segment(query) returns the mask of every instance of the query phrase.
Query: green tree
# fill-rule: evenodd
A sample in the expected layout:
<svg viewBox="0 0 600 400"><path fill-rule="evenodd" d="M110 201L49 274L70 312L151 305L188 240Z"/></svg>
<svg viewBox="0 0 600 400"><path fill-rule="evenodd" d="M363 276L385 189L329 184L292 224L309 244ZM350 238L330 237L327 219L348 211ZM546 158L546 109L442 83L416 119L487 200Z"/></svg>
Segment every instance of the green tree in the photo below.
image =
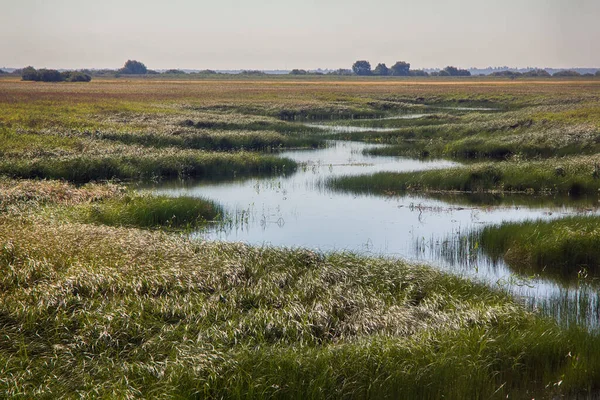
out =
<svg viewBox="0 0 600 400"><path fill-rule="evenodd" d="M576 71L568 70L564 70L556 72L551 76L555 77L579 77L580 75L581 74Z"/></svg>
<svg viewBox="0 0 600 400"><path fill-rule="evenodd" d="M390 67L391 73L391 75L398 76L408 76L410 71L410 63L408 63L403 61L399 61L394 64L394 65Z"/></svg>
<svg viewBox="0 0 600 400"><path fill-rule="evenodd" d="M551 75L546 70L540 69L534 69L523 73L524 78L525 77L550 77Z"/></svg>
<svg viewBox="0 0 600 400"><path fill-rule="evenodd" d="M146 66L142 63L138 61L134 60L129 60L125 63L123 68L119 70L119 73L124 74L135 74L139 75L146 74L148 71Z"/></svg>
<svg viewBox="0 0 600 400"><path fill-rule="evenodd" d="M463 69L459 69L455 67L451 66L447 66L444 70L447 74L448 75L442 75L441 72L443 71L440 71L440 76L471 76L471 75L470 71Z"/></svg>
<svg viewBox="0 0 600 400"><path fill-rule="evenodd" d="M302 69L294 69L288 74L295 75L306 75L309 73L306 70Z"/></svg>
<svg viewBox="0 0 600 400"><path fill-rule="evenodd" d="M410 76L429 76L429 75L426 71L422 70L410 70L409 73Z"/></svg>
<svg viewBox="0 0 600 400"><path fill-rule="evenodd" d="M22 80L27 81L40 81L41 79L36 69L31 66L28 66L21 71L21 74Z"/></svg>
<svg viewBox="0 0 600 400"><path fill-rule="evenodd" d="M375 68L373 72L374 75L382 76L386 76L389 75L389 68L383 63L379 63Z"/></svg>
<svg viewBox="0 0 600 400"><path fill-rule="evenodd" d="M354 63L352 67L353 72L357 75L362 76L371 75L371 66L369 62L364 60L359 60Z"/></svg>

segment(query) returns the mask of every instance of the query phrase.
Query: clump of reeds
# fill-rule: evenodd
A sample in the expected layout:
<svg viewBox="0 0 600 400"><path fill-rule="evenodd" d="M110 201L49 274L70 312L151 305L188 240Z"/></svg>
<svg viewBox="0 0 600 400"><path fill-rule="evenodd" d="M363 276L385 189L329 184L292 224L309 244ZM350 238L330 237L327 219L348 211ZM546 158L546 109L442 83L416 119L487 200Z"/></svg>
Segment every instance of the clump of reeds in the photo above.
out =
<svg viewBox="0 0 600 400"><path fill-rule="evenodd" d="M223 209L214 202L202 198L182 196L178 197L158 196L150 194L141 194L134 193L91 204L82 205L68 211L75 219L83 222L117 226L125 226L145 228L196 228L217 220L223 216Z"/></svg>
<svg viewBox="0 0 600 400"><path fill-rule="evenodd" d="M476 234L483 249L493 257L501 257L512 267L523 273L536 273L568 280L598 276L600 272L600 218L596 216L575 216L548 221L528 221L516 223L507 223L486 227Z"/></svg>

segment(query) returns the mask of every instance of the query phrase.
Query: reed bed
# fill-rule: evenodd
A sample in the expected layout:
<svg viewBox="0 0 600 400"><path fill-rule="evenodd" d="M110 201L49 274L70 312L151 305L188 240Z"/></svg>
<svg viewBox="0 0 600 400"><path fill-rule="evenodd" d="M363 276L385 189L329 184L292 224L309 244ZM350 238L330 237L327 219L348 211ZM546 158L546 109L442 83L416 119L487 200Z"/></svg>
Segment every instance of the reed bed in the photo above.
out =
<svg viewBox="0 0 600 400"><path fill-rule="evenodd" d="M185 229L198 229L211 222L218 222L223 216L223 211L221 207L212 201L196 197L172 197L134 193L90 204L84 204L66 211L66 215L79 222L117 226L148 228Z"/></svg>
<svg viewBox="0 0 600 400"><path fill-rule="evenodd" d="M15 178L36 178L61 179L77 183L83 183L92 181L116 179L127 180L176 179L210 177L230 177L257 174L277 174L295 171L296 165L295 161L277 157L245 152L229 153L205 152L169 149L133 156L108 155L104 156L74 156L58 158L44 158L9 160L0 161L0 173Z"/></svg>
<svg viewBox="0 0 600 400"><path fill-rule="evenodd" d="M520 273L528 274L534 273L570 281L578 279L591 278L597 278L600 273L600 217L594 216L577 216L548 221L529 221L518 223L505 223L501 225L489 226L474 234L485 251L494 258L501 258Z"/></svg>
<svg viewBox="0 0 600 400"><path fill-rule="evenodd" d="M362 193L396 194L406 192L496 192L542 194L558 194L580 196L585 194L596 195L600 186L600 155L558 158L539 161L504 162L496 163L479 163L446 169L399 173L384 172L371 175L335 178L325 183L329 186L338 190Z"/></svg>

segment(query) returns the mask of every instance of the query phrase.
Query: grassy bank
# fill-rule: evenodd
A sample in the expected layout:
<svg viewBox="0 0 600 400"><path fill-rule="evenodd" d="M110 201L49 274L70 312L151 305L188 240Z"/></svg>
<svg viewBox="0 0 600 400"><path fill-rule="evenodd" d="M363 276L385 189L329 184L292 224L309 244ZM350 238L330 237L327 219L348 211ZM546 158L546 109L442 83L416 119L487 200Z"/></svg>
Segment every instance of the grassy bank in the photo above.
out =
<svg viewBox="0 0 600 400"><path fill-rule="evenodd" d="M275 174L295 171L296 165L294 161L273 156L244 152L231 153L201 152L165 149L161 152L153 152L132 156L107 155L103 156L76 156L56 158L17 159L0 161L0 173L16 178L35 178L62 179L73 182L82 183L98 180L121 179L137 179L141 180L214 177L227 177L257 174Z"/></svg>
<svg viewBox="0 0 600 400"><path fill-rule="evenodd" d="M320 255L306 250L255 248L234 244L201 244L164 233L76 224L41 224L13 218L0 223L0 298L0 392L3 396L34 397L41 392L50 397L82 395L104 397L185 397L304 398L308 397L431 398L456 398L512 395L522 397L556 393L594 393L600 380L599 339L576 329L567 331L526 312L505 295L470 282L402 262L358 257L347 254Z"/></svg>
<svg viewBox="0 0 600 400"><path fill-rule="evenodd" d="M534 194L560 194L578 196L585 194L596 195L600 186L600 158L596 156L578 157L532 161L491 163L480 163L445 169L400 173L379 173L371 175L335 178L328 181L327 185L335 189L359 193L395 194L409 191L416 192L422 191L473 192L516 192Z"/></svg>
<svg viewBox="0 0 600 400"><path fill-rule="evenodd" d="M600 217L594 216L578 216L549 221L530 221L518 223L505 223L501 225L486 227L476 234L480 244L487 253L494 258L502 258L512 267L522 273L529 274L533 273L570 280L579 278L596 277L600 276Z"/></svg>
<svg viewBox="0 0 600 400"><path fill-rule="evenodd" d="M67 211L67 215L76 220L81 222L114 226L138 227L143 228L164 228L171 229L192 228L196 229L212 221L220 219L223 215L223 211L220 206L211 201L200 198L190 197L179 197L175 198L164 196L132 194L92 204L83 205Z"/></svg>

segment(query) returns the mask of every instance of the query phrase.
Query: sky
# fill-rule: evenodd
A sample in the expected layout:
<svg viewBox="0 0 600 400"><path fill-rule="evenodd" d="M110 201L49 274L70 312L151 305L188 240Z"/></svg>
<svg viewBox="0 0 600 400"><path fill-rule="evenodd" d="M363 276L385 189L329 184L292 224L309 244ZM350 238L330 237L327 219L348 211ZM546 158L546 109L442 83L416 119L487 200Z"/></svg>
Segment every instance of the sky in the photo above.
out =
<svg viewBox="0 0 600 400"><path fill-rule="evenodd" d="M150 69L283 69L350 68L355 60L369 60L373 67L381 61L390 66L397 61L408 61L413 68L433 68L453 65L462 68L496 66L527 67L600 67L600 0L294 0L161 0L0 0L0 67L20 67L31 65L37 68L119 68L128 59L142 60Z"/></svg>

